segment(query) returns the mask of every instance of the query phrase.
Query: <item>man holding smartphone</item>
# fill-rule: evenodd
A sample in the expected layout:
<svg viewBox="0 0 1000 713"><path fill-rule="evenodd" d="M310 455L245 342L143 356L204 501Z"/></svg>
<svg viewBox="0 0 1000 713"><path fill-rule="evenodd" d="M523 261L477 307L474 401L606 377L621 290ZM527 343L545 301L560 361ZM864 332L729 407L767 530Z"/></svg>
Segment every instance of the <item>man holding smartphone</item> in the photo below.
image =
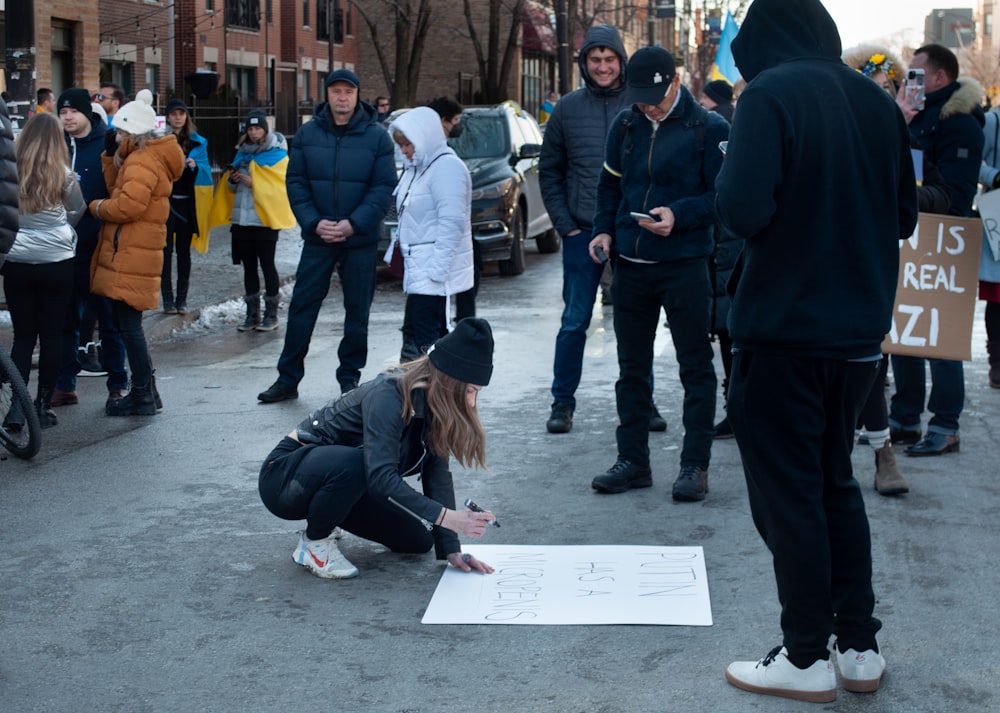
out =
<svg viewBox="0 0 1000 713"><path fill-rule="evenodd" d="M979 170L982 163L984 115L982 109L982 88L972 77L959 77L959 60L950 50L940 45L930 44L917 49L911 61L907 80L897 96L897 103L909 125L909 130L928 160L938 168L947 186L951 200L950 215L972 216L972 203L978 189ZM915 457L940 455L959 451L959 420L964 402L964 369L961 361L892 355L891 361L896 391L891 400L889 419L891 439L894 444L907 444L906 455ZM926 366L929 360L932 385L927 407L932 412L926 434L920 433L926 388ZM910 78L910 73L922 69L923 81L922 92Z"/></svg>
<svg viewBox="0 0 1000 713"><path fill-rule="evenodd" d="M710 284L707 259L714 249L715 179L723 160L717 145L728 138L729 124L720 116L703 109L681 83L672 55L661 47L643 47L632 56L626 68L626 101L634 105L617 115L608 132L604 163L599 179L590 256L597 263L597 248L609 253L613 244L618 256L613 276L613 313L620 373L615 392L620 423L616 432L618 455L613 467L593 479L592 488L605 494L652 486L647 426L651 399L649 376L653 361L653 349L661 308L665 310L677 357L683 390L683 444L680 456L680 473L671 490L674 501L699 501L705 498L715 413L716 381L709 331ZM645 213L656 220L637 219L631 213Z"/></svg>

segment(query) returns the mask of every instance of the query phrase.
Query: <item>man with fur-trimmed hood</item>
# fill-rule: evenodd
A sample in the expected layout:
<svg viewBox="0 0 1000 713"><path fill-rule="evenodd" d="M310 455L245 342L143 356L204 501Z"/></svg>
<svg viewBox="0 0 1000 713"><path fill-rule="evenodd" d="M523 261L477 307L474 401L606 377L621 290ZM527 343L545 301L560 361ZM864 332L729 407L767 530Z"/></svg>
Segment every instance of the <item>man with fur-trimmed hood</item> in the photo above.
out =
<svg viewBox="0 0 1000 713"><path fill-rule="evenodd" d="M969 77L959 78L959 63L954 53L941 45L929 44L916 50L909 69L924 69L924 107L918 111L921 101L904 87L896 99L909 125L910 132L927 158L941 171L951 198L950 215L972 216L972 202L977 192L979 173L982 162L984 115L981 108L982 90L978 82ZM892 396L889 421L893 443L913 444L905 451L908 456L935 456L959 451L959 419L964 402L964 371L962 361L930 359L932 387L927 407L933 414L928 423L927 431L921 439L921 415L924 409L925 379L925 359L894 355L891 360L897 392Z"/></svg>

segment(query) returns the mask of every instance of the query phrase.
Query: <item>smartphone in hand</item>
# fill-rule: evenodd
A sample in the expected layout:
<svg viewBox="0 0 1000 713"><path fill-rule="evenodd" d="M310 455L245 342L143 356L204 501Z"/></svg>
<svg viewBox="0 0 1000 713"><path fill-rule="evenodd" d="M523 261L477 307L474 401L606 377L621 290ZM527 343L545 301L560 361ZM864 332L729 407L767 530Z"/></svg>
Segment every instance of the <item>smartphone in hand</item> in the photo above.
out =
<svg viewBox="0 0 1000 713"><path fill-rule="evenodd" d="M908 94L912 93L915 99L914 109L921 112L924 108L924 92L925 70L922 68L912 68L907 71L905 82Z"/></svg>
<svg viewBox="0 0 1000 713"><path fill-rule="evenodd" d="M644 220L648 220L654 222L658 222L659 218L650 214L639 212L630 212L631 217L637 221Z"/></svg>

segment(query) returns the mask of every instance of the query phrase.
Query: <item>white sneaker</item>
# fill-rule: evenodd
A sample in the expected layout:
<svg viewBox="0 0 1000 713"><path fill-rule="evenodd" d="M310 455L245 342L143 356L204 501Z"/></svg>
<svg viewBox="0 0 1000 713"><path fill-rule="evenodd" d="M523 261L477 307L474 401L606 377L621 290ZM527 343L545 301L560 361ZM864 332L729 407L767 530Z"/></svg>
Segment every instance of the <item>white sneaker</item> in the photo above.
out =
<svg viewBox="0 0 1000 713"><path fill-rule="evenodd" d="M793 665L787 657L787 650L782 646L774 649L760 661L740 661L730 664L726 671L726 680L737 688L753 692L809 702L822 703L834 701L837 694L835 673L831 660L819 659L806 669L801 669Z"/></svg>
<svg viewBox="0 0 1000 713"><path fill-rule="evenodd" d="M841 654L838 649L836 654L838 666L845 690L858 693L871 693L877 690L886 668L886 662L883 656L873 650L859 652L851 648Z"/></svg>
<svg viewBox="0 0 1000 713"><path fill-rule="evenodd" d="M359 575L359 570L347 560L341 552L333 535L325 539L313 541L306 539L304 530L300 534L299 543L292 555L294 561L319 577L332 579L351 578Z"/></svg>

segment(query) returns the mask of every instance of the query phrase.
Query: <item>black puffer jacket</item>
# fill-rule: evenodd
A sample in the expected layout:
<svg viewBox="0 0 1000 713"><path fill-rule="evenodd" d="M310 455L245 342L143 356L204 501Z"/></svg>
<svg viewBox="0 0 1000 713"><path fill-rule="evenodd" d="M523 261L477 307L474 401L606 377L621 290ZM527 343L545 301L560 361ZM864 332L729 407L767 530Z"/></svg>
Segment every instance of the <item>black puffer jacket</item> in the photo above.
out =
<svg viewBox="0 0 1000 713"><path fill-rule="evenodd" d="M625 106L625 70L627 57L623 43L616 28L599 24L588 31L580 50L578 62L585 86L568 94L557 103L546 125L543 146L539 162L539 181L544 204L557 232L563 236L577 229L591 229L596 203L597 184L603 160L606 136L614 118ZM621 64L621 85L615 88L603 89L594 84L586 68L586 52L596 47L606 47L618 54Z"/></svg>
<svg viewBox="0 0 1000 713"><path fill-rule="evenodd" d="M453 482L447 460L432 453L425 444L425 433L430 415L426 412L425 393L421 388L411 394L414 413L408 424L401 418L403 398L396 378L390 374L381 375L315 411L297 426L298 440L304 444L349 446L363 449L368 494L392 508L402 507L420 517L427 527L438 518L442 506L455 509ZM433 527L436 556L442 560L449 554L461 551L457 535L447 528ZM419 474L423 493L419 493L404 482L403 478Z"/></svg>
<svg viewBox="0 0 1000 713"><path fill-rule="evenodd" d="M0 254L6 254L12 246L19 227L19 215L18 184L15 149L11 124L6 103L0 98Z"/></svg>

